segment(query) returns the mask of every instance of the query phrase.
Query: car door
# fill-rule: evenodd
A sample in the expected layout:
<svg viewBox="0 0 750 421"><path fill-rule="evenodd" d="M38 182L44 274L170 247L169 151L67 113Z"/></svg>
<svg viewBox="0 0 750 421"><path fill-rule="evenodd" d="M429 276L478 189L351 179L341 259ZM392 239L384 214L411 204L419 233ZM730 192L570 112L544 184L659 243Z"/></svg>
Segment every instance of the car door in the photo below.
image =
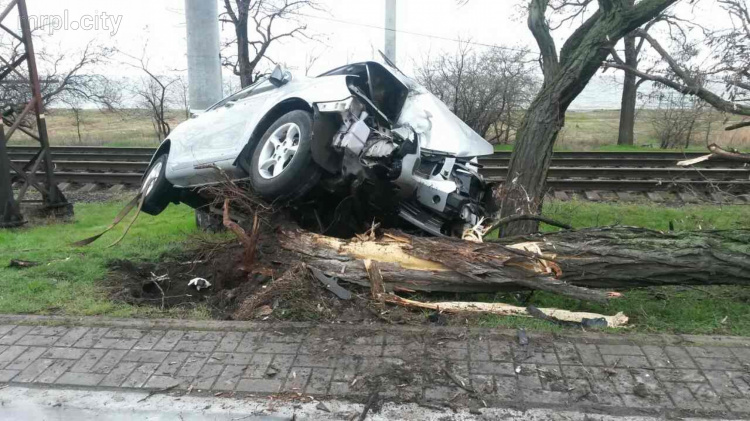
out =
<svg viewBox="0 0 750 421"><path fill-rule="evenodd" d="M238 93L225 98L199 115L177 126L170 135L171 145L170 162L172 166L173 177L179 178L182 184L189 184L187 178L191 176L194 166L211 161L211 139L216 131L223 130L222 124L225 114L228 109L226 105L233 101Z"/></svg>
<svg viewBox="0 0 750 421"><path fill-rule="evenodd" d="M253 93L263 82L259 82L225 99L199 118L199 126L192 128L197 132L191 141L191 150L195 153L196 159L195 163L199 165L212 163L226 159L228 154L232 151L240 139L246 121L252 117Z"/></svg>
<svg viewBox="0 0 750 421"><path fill-rule="evenodd" d="M255 113L262 109L268 95L276 88L268 79L263 79L252 86L241 91L219 104L206 115L201 117L201 127L197 128L200 133L192 142L193 152L196 158L194 167L214 164L227 171L232 171L231 163L237 158L237 151L242 149L248 141L245 137L246 129L250 121L257 120ZM190 185L199 185L219 181L220 175L213 169L193 169Z"/></svg>

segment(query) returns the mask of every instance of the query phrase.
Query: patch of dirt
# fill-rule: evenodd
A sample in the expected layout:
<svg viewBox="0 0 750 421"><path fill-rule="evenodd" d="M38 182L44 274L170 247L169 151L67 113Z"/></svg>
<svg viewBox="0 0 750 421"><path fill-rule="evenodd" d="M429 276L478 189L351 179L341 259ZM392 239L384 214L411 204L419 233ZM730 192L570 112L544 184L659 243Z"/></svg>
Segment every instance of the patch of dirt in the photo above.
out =
<svg viewBox="0 0 750 421"><path fill-rule="evenodd" d="M105 283L111 299L137 306L152 306L167 309L194 307L199 304L207 304L215 318L225 318L232 310L229 302L223 302L228 298L227 291L232 291L240 287L250 293L259 288L267 280L261 276L247 277L247 275L234 267L234 258L242 253L239 247L235 250L227 247L216 254L222 258L208 258L201 253L197 253L168 257L159 262L135 262L128 260L114 260L109 263L110 275ZM198 290L194 287L188 285L191 280L196 278L204 278L213 285L209 288Z"/></svg>
<svg viewBox="0 0 750 421"><path fill-rule="evenodd" d="M257 268L249 274L239 269L243 254L243 248L235 242L225 244L215 244L198 247L204 251L163 258L160 262L135 262L127 260L116 260L109 263L110 274L105 283L110 299L136 306L150 306L165 309L189 309L201 304L209 308L213 317L228 320L271 320L337 322L349 323L378 322L405 324L437 323L449 324L443 314L438 318L429 314L391 306L382 307L370 299L370 290L359 286L341 283L352 295L351 300L342 300L328 290L302 265L287 266L290 258L272 247L260 248L261 261ZM187 284L194 278L204 278L213 285L209 288L198 291Z"/></svg>

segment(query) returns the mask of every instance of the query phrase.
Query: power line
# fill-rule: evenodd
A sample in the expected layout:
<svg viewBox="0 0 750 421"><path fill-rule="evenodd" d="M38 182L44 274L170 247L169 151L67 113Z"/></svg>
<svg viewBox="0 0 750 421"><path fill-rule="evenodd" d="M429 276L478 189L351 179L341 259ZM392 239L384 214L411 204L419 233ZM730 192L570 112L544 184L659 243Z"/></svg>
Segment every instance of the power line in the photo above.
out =
<svg viewBox="0 0 750 421"><path fill-rule="evenodd" d="M435 35L409 31L391 29L376 25L354 22L338 19L319 16L309 15L297 12L290 12L288 13L310 18L334 22L344 24L363 27L380 30L391 31L408 35L424 37L433 39L472 45L518 52L530 52L528 50L517 48L501 46L497 45L463 40Z"/></svg>

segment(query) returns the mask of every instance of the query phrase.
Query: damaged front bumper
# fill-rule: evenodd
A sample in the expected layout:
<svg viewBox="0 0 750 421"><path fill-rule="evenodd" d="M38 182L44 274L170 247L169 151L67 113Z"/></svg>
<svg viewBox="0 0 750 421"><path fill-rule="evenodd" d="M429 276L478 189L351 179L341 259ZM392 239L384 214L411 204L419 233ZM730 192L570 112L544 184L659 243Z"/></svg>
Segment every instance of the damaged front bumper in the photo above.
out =
<svg viewBox="0 0 750 421"><path fill-rule="evenodd" d="M489 192L489 186L478 172L479 168L476 157L460 157L421 148L426 135L407 122L399 124L392 123L375 105L359 97L354 96L342 101L317 104L314 130L317 136L323 136L329 139L326 145L319 141L312 154L327 157L328 171L338 173L352 185L362 185L368 182L381 186L384 181L397 197L395 210L399 216L413 225L435 236L460 236L467 228L476 226L487 213L485 200ZM332 134L331 121L337 121L338 129ZM321 148L332 148L332 153L321 153Z"/></svg>
<svg viewBox="0 0 750 421"><path fill-rule="evenodd" d="M422 154L413 169L407 169L402 174L400 186L407 186L414 191L412 200L406 200L401 203L399 215L409 222L434 235L449 235L460 236L466 228L477 225L486 213L484 203L489 187L478 171L476 161L459 161L454 157L450 157Z"/></svg>

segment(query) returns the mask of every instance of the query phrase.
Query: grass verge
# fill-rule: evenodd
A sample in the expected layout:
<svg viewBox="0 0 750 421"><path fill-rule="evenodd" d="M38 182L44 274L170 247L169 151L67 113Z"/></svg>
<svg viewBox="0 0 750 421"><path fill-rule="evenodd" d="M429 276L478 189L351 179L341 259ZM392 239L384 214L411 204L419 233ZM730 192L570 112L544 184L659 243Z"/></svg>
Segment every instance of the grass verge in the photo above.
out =
<svg viewBox="0 0 750 421"><path fill-rule="evenodd" d="M170 207L159 217L142 216L122 243L115 248L106 248L118 235L119 231L108 234L93 245L82 249L72 249L67 244L103 230L124 203L77 204L75 222L67 224L52 224L0 232L0 313L23 313L81 315L135 316L140 317L161 316L208 318L208 311L204 308L163 313L155 308L136 307L109 301L102 283L107 274L106 262L115 259L154 261L184 250L195 230L192 210L184 206ZM535 292L528 303L539 307L553 307L610 314L622 311L631 317L632 331L704 334L725 334L750 336L750 287L730 286L644 288L628 291L622 299L614 301L607 306L585 303L542 292ZM666 230L671 220L676 230L750 228L750 206L690 206L672 208L651 204L636 205L629 204L552 201L546 205L545 214L577 228L618 224ZM479 325L490 327L524 327L537 330L558 331L563 329L539 320L516 317L481 316L473 321ZM517 305L526 298L525 294L484 294L468 296L443 296L450 300L472 299L493 302L505 302ZM42 262L41 266L20 270L6 267L10 259L21 259Z"/></svg>
<svg viewBox="0 0 750 421"><path fill-rule="evenodd" d="M70 243L96 234L104 230L123 206L123 202L83 203L75 205L75 221L68 223L59 223L0 231L0 313L22 313L78 315L147 316L156 312L153 308L136 307L111 302L107 298L101 282L107 275L106 263L114 259L155 260L182 250L188 237L196 232L192 209L185 206L171 206L159 217L141 215L126 238L117 247L107 248L119 236L128 220L87 248L71 248ZM10 259L21 259L42 263L38 266L26 269L7 268ZM191 317L205 317L208 313L201 309L190 311Z"/></svg>
<svg viewBox="0 0 750 421"><path fill-rule="evenodd" d="M671 286L642 288L627 291L622 299L615 300L606 306L582 302L546 292L535 292L528 301L529 305L608 314L623 312L629 316L632 329L639 332L658 333L722 334L744 336L750 336L750 286ZM676 230L709 230L750 229L750 206L716 206L700 205L675 208L652 204L629 204L597 203L578 201L552 201L545 205L545 215L553 219L567 223L576 228L618 225L638 226L658 230L668 231L670 220ZM525 327L551 331L563 329L542 321L513 317L483 316L479 321L480 325L494 327ZM501 302L518 305L527 299L528 294L483 294L473 298L489 302ZM542 231L553 231L558 229L543 224Z"/></svg>

